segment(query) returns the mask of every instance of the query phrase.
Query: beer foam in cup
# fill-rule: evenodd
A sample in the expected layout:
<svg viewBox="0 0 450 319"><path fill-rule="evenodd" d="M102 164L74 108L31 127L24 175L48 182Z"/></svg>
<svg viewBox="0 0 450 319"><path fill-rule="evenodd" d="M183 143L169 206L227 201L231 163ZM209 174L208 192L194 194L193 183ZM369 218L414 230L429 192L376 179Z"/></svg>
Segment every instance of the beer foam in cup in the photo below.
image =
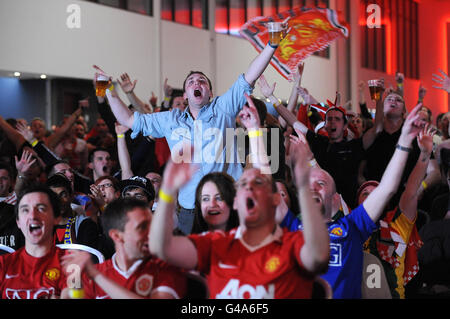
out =
<svg viewBox="0 0 450 319"><path fill-rule="evenodd" d="M267 25L268 31L271 32L277 32L282 31L282 23L280 22L268 22Z"/></svg>
<svg viewBox="0 0 450 319"><path fill-rule="evenodd" d="M109 77L108 77L105 75L99 74L97 77L97 81L109 81Z"/></svg>

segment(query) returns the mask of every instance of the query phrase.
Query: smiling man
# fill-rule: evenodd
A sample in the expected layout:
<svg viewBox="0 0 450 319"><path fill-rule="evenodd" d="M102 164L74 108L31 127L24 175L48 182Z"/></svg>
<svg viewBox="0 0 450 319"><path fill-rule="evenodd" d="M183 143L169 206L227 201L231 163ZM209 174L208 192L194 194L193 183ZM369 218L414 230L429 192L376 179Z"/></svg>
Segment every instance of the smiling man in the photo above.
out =
<svg viewBox="0 0 450 319"><path fill-rule="evenodd" d="M27 187L19 196L16 208L16 216L17 224L25 238L25 246L13 253L0 256L0 287L1 297L5 299L45 299L55 296L59 296L66 283L60 262L60 258L64 255L64 251L54 246L53 229L60 214L59 199L56 194L46 187L41 185Z"/></svg>
<svg viewBox="0 0 450 319"><path fill-rule="evenodd" d="M254 84L267 67L277 47L269 43L264 49L252 62L245 73L240 75L237 80L225 94L217 97L213 97L211 82L203 72L197 71L190 72L186 78L183 85L184 95L188 105L184 111L176 109L166 112L160 112L149 114L132 113L114 91L107 90L107 98L113 112L119 123L133 129L132 138L136 137L140 133L158 138L165 137L171 150L172 158L175 159L185 141L194 146L194 161L202 166L179 192L178 199L180 205L179 220L179 227L186 235L191 232L194 216L195 201L193 195L199 182L204 175L215 171L227 173L235 179L239 178L242 173L242 165L237 156L236 137L226 139L226 128L236 129L235 118L245 103L244 93L251 94ZM284 31L288 30L285 24Z"/></svg>
<svg viewBox="0 0 450 319"><path fill-rule="evenodd" d="M299 196L299 203L303 212L304 231L293 236L278 226L275 219L276 209L281 200L280 196L270 174L264 174L257 168L247 168L237 182L237 189L233 207L238 211L240 226L227 232L219 230L185 236L173 236L170 214L174 208L174 196L180 187L190 179L194 171L190 163L177 163L169 162L163 176L163 181L160 191L160 202L155 213L150 233L150 251L173 265L187 269L193 269L206 275L211 298L244 299L311 298L313 279L315 275L325 271L329 255L329 241L325 226L320 214L318 205L314 204L308 184L310 171L304 150L294 148L290 149L295 155L294 174Z"/></svg>
<svg viewBox="0 0 450 319"><path fill-rule="evenodd" d="M111 258L101 264L93 265L88 255L81 252L64 257L66 264L76 263L81 265L78 260L83 260L82 266L87 276L93 279L84 278L83 287L87 299L94 299L124 298L115 294L124 292L126 298L178 299L184 297L187 283L186 278L182 271L165 263L150 255L148 239L152 216L150 209L146 203L134 198L121 198L109 203L102 217L102 224L104 232L113 240L116 252ZM126 288L126 290L117 288L118 286ZM105 280L108 284L104 285Z"/></svg>

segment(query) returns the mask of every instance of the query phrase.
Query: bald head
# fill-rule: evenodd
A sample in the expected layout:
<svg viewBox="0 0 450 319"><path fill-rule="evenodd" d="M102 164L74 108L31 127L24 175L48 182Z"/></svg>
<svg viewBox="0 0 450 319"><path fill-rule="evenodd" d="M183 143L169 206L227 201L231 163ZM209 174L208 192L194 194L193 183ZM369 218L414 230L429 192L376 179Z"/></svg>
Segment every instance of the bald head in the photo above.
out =
<svg viewBox="0 0 450 319"><path fill-rule="evenodd" d="M312 194L314 200L321 206L321 210L323 215L326 219L330 219L333 213L333 198L336 194L336 186L334 180L330 174L326 171L322 169L318 168L312 168L310 174L310 187Z"/></svg>

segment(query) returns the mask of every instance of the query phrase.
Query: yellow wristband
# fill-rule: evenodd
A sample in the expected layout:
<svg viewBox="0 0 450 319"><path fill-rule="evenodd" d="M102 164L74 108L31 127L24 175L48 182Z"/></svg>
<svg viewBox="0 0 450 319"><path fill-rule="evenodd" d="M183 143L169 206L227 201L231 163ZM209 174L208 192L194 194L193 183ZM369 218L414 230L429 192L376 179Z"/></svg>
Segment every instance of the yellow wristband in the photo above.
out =
<svg viewBox="0 0 450 319"><path fill-rule="evenodd" d="M169 97L165 97L164 100L166 101L170 101L170 98Z"/></svg>
<svg viewBox="0 0 450 319"><path fill-rule="evenodd" d="M117 138L124 138L125 137L124 134L117 134Z"/></svg>
<svg viewBox="0 0 450 319"><path fill-rule="evenodd" d="M279 105L280 104L274 103L273 104L274 108L277 108Z"/></svg>
<svg viewBox="0 0 450 319"><path fill-rule="evenodd" d="M165 202L168 203L173 203L174 199L173 196L170 195L166 193L161 189L160 188L158 195L159 193L159 199L160 199Z"/></svg>
<svg viewBox="0 0 450 319"><path fill-rule="evenodd" d="M308 165L311 167L316 167L317 165L317 160L316 162L315 158L314 158L308 162Z"/></svg>
<svg viewBox="0 0 450 319"><path fill-rule="evenodd" d="M421 184L424 190L425 189L428 187L428 186L426 182L424 181L423 180Z"/></svg>
<svg viewBox="0 0 450 319"><path fill-rule="evenodd" d="M258 137L263 135L261 130L257 129L259 130L252 130L248 132L249 139L250 138Z"/></svg>
<svg viewBox="0 0 450 319"><path fill-rule="evenodd" d="M32 147L35 147L38 143L39 141L36 139L34 139L31 143Z"/></svg>
<svg viewBox="0 0 450 319"><path fill-rule="evenodd" d="M70 290L69 288L69 295L71 299L83 299L84 297L84 290L82 289L71 288Z"/></svg>

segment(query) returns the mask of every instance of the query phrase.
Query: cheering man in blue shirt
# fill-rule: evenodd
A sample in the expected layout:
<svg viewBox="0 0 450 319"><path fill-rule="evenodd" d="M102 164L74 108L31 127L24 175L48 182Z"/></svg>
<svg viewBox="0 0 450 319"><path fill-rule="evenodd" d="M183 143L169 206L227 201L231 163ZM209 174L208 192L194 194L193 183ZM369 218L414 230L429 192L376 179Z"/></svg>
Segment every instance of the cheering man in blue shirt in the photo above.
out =
<svg viewBox="0 0 450 319"><path fill-rule="evenodd" d="M184 97L188 101L188 106L183 112L177 109L166 112L143 114L130 111L125 104L113 90L107 90L107 98L113 112L119 123L132 129L132 138L141 132L145 136L150 135L156 138L165 137L171 150L173 162L180 162L180 156L192 157L193 162L199 164L199 168L189 183L180 190L178 200L180 206L179 219L179 227L182 232L189 234L192 228L195 190L202 177L211 172L226 172L237 181L242 173L242 163L244 159L238 158L235 131L236 126L235 120L246 101L244 93L251 94L256 81L267 67L277 47L268 43L261 53L253 60L245 73L240 75L237 80L226 93L221 96L213 98L211 83L207 76L199 71L193 71L186 78L183 85ZM183 149L185 145L193 145L193 155L190 149ZM284 24L284 33L287 28L287 23Z"/></svg>

